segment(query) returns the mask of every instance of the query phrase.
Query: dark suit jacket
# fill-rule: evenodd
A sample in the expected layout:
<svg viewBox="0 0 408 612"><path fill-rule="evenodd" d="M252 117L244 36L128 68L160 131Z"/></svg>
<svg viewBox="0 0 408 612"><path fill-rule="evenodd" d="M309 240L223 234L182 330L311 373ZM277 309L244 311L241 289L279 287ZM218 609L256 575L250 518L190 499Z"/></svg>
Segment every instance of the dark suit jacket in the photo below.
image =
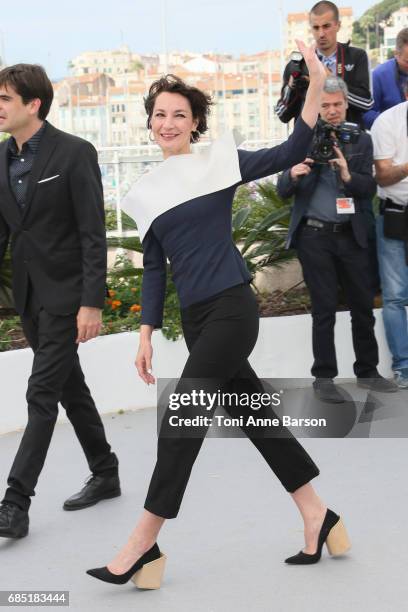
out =
<svg viewBox="0 0 408 612"><path fill-rule="evenodd" d="M29 278L43 306L49 313L59 315L74 313L82 306L104 308L107 251L104 218L104 207L101 175L95 148L89 142L59 130L47 123L31 170L24 212L20 209L9 186L8 157L8 140L0 143L0 267L10 238L12 259L13 292L16 310L22 315L25 308Z"/></svg>
<svg viewBox="0 0 408 612"><path fill-rule="evenodd" d="M350 216L354 235L358 244L364 248L368 245L369 224L367 217L372 209L371 198L376 194L376 183L373 177L373 147L371 137L365 133L361 133L358 142L347 146L346 157L349 157L348 162L349 171L352 177L350 182L344 185L345 197L353 197L355 205L355 214ZM278 179L278 192L281 197L286 198L294 196L294 203L290 223L287 241L287 248L296 247L296 231L307 210L311 196L317 184L319 173L315 166L309 175L301 177L295 184L290 175L290 169L286 170Z"/></svg>

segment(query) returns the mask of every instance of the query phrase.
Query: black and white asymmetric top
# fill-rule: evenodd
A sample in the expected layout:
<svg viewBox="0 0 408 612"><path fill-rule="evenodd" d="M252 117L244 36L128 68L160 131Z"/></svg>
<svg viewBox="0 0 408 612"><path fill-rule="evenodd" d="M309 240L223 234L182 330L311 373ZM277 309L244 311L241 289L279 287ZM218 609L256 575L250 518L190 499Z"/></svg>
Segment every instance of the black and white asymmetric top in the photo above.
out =
<svg viewBox="0 0 408 612"><path fill-rule="evenodd" d="M312 139L313 131L300 117L287 141L277 146L256 151L237 150L232 133L224 134L201 153L176 155L168 158L148 174L142 176L130 190L122 202L122 209L136 221L143 247L142 324L148 324L158 328L162 326L166 279L166 260L170 261L170 268L182 308L204 300L227 288L251 280L251 276L239 251L232 239L232 206L235 190L239 185L268 176L299 163L304 160Z"/></svg>

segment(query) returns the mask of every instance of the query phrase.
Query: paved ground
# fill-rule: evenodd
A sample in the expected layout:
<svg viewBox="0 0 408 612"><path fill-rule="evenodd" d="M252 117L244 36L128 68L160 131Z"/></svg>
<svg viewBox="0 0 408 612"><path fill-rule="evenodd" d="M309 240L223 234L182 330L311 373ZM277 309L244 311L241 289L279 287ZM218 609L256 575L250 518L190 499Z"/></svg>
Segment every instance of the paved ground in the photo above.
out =
<svg viewBox="0 0 408 612"><path fill-rule="evenodd" d="M353 543L353 550L345 558L331 559L326 552L318 565L307 567L289 567L282 562L285 557L298 551L302 545L301 523L295 507L250 443L243 439L207 439L195 467L179 518L166 524L158 543L169 557L162 589L154 592L139 591L131 583L118 587L97 582L85 574L85 569L105 564L124 541L142 506L155 458L155 410L143 410L133 413L104 418L111 442L120 457L123 496L79 512L65 513L61 508L64 498L79 489L87 474L87 468L69 425L58 425L32 507L30 536L20 541L0 540L0 589L49 590L70 590L70 610L84 612L103 610L157 612L362 612L397 612L407 610L408 590L406 577L408 556L407 493L407 444L405 439L307 439L302 441L321 468L322 474L315 482L318 490L332 508L342 513ZM0 483L4 482L21 434L0 436Z"/></svg>

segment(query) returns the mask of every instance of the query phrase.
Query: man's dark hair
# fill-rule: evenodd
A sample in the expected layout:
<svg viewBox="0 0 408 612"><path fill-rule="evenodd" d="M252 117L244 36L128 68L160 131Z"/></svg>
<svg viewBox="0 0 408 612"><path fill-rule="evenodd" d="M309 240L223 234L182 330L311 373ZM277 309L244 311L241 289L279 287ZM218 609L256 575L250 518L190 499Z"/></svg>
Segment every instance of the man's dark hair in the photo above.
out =
<svg viewBox="0 0 408 612"><path fill-rule="evenodd" d="M38 112L39 119L44 120L47 116L50 109L54 94L52 85L43 67L39 65L21 63L5 68L0 71L0 86L6 87L10 86L20 95L25 105L38 97L41 101L41 105Z"/></svg>
<svg viewBox="0 0 408 612"><path fill-rule="evenodd" d="M310 15L312 14L320 16L329 11L333 13L334 18L337 23L340 21L339 9L334 3L328 0L321 0L314 5L310 11Z"/></svg>
<svg viewBox="0 0 408 612"><path fill-rule="evenodd" d="M402 50L404 46L408 44L408 27L401 29L396 38L396 51L400 53Z"/></svg>
<svg viewBox="0 0 408 612"><path fill-rule="evenodd" d="M152 83L147 96L144 100L145 109L148 116L147 123L147 128L151 130L151 119L155 102L158 96L163 92L176 93L181 95L188 99L191 107L193 118L198 121L197 129L191 133L191 143L197 142L202 134L206 132L208 128L207 119L210 112L210 108L213 103L210 95L207 94L196 87L188 85L180 78L172 74L168 74Z"/></svg>

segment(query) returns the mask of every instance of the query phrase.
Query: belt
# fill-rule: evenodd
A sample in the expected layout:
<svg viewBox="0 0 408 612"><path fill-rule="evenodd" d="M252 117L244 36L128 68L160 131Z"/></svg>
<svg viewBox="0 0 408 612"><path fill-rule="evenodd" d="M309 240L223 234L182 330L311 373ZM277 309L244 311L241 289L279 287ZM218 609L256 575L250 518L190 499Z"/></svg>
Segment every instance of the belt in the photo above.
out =
<svg viewBox="0 0 408 612"><path fill-rule="evenodd" d="M335 233L339 233L351 230L352 226L350 221L340 223L328 222L324 222L317 219L311 218L303 218L301 223L309 227L312 227L317 230L322 230L331 232Z"/></svg>
<svg viewBox="0 0 408 612"><path fill-rule="evenodd" d="M379 212L380 215L383 215L385 210L390 209L392 209L398 211L403 211L406 209L406 205L404 205L398 204L394 202L389 198L385 199L380 199L380 203Z"/></svg>

